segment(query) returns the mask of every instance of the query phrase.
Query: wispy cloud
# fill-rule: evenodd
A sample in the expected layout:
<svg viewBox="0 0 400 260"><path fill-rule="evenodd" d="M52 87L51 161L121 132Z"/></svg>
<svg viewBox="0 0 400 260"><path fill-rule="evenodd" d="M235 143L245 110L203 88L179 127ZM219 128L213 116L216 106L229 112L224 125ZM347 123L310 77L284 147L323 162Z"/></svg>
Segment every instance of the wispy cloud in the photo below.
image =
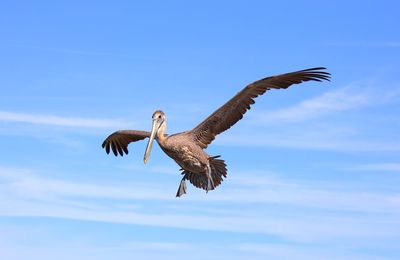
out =
<svg viewBox="0 0 400 260"><path fill-rule="evenodd" d="M123 249L147 251L177 251L181 251L179 252L190 250L194 248L194 245L189 243L183 243L163 242L131 242L114 249L119 249L117 250Z"/></svg>
<svg viewBox="0 0 400 260"><path fill-rule="evenodd" d="M293 127L282 130L266 130L261 133L252 133L250 138L248 133L238 133L220 136L215 143L226 146L245 146L268 147L277 147L293 149L308 150L316 150L342 152L371 152L394 151L400 151L400 143L381 136L373 137L365 137L359 134L356 129L349 128L347 129L334 129L334 126L328 126L322 127L320 126L310 125L302 127Z"/></svg>
<svg viewBox="0 0 400 260"><path fill-rule="evenodd" d="M362 107L368 105L373 100L373 96L365 90L361 92L354 90L349 87L345 87L338 90L327 92L319 96L301 102L295 105L285 108L269 112L257 112L252 115L253 119L261 122L272 123L276 122L280 123L291 122L299 122L324 116L334 113Z"/></svg>
<svg viewBox="0 0 400 260"><path fill-rule="evenodd" d="M334 259L342 260L349 259L360 259L373 260L392 259L390 258L384 258L371 255L366 253L358 252L351 248L339 248L333 252L332 249L333 248L321 246L318 248L310 248L304 245L288 244L255 243L251 243L243 244L245 243L236 245L237 250L247 254L248 258L273 259L305 259L303 260Z"/></svg>
<svg viewBox="0 0 400 260"><path fill-rule="evenodd" d="M350 167L351 170L373 171L400 171L400 163L375 163L373 164L363 164Z"/></svg>
<svg viewBox="0 0 400 260"><path fill-rule="evenodd" d="M16 112L4 111L0 111L0 121L25 123L47 125L69 127L99 128L115 127L117 125L126 125L127 123L122 120L111 119L95 118L69 117L65 117L53 115L39 114L35 114Z"/></svg>
<svg viewBox="0 0 400 260"><path fill-rule="evenodd" d="M213 216L175 213L166 214L160 213L157 214L134 211L123 211L112 208L95 210L86 208L59 206L61 205L51 205L43 203L32 203L11 200L8 202L14 204L12 212L10 206L2 202L0 212L0 216L43 217L48 217L77 220L92 221L162 227L196 230L204 230L226 232L250 233L274 235L290 241L301 241L305 242L318 241L328 241L340 238L343 239L358 238L362 239L384 237L398 237L399 229L392 226L398 226L399 222L395 218L388 220L387 216L384 221L376 220L376 216L350 217L330 217L325 214L314 214L308 217L301 213L297 213L296 218L288 216L274 216L258 212L237 213L231 216L218 214Z"/></svg>
<svg viewBox="0 0 400 260"><path fill-rule="evenodd" d="M321 184L319 190L306 185L291 181L277 179L260 181L258 185L244 183L240 180L224 187L225 196L216 192L200 196L192 190L189 196L182 199L176 199L161 186L157 188L148 183L128 187L123 184L112 183L104 184L84 184L79 182L44 178L27 169L0 168L0 216L49 217L79 220L129 224L197 230L211 230L225 232L234 232L257 233L274 235L293 241L319 241L328 238L371 237L396 236L398 230L391 228L396 225L400 200L398 194L392 193L385 194L335 190L326 185ZM250 203L254 203L284 207L288 205L299 207L296 218L286 215L274 215L260 207L242 209ZM141 207L149 200L158 203L161 213L152 213ZM221 203L227 202L231 205L229 215L220 210ZM174 207L174 213L163 213L162 207ZM359 215L354 218L348 215L352 212L363 212L362 222ZM381 214L389 214L383 223L375 217ZM136 204L140 207L123 208L121 204ZM307 213L311 209L315 211L310 218ZM212 208L216 208L211 216L209 211Z"/></svg>
<svg viewBox="0 0 400 260"><path fill-rule="evenodd" d="M331 41L333 42L329 42L325 43L326 46L339 47L355 47L374 48L400 48L400 42L396 41L373 41L375 42L367 41L340 41L342 42L335 41Z"/></svg>
<svg viewBox="0 0 400 260"><path fill-rule="evenodd" d="M25 49L36 50L36 51L55 52L60 53L77 55L92 56L97 56L104 57L102 56L119 57L125 57L124 55L117 53L108 52L104 51L93 51L89 50L64 48L54 47L37 46L33 45L14 44L9 46L14 47Z"/></svg>
<svg viewBox="0 0 400 260"><path fill-rule="evenodd" d="M159 189L148 183L145 185L138 183L135 190L128 186L120 185L114 186L98 184L87 184L71 181L54 179L39 177L31 170L27 169L3 168L0 167L0 177L4 180L8 180L14 193L23 195L24 193L29 194L29 198L36 198L42 200L47 200L47 198L69 198L73 197L90 198L100 198L128 200L147 199L156 199L158 200L173 199L173 197L167 195L167 191Z"/></svg>
<svg viewBox="0 0 400 260"><path fill-rule="evenodd" d="M217 203L222 202L278 204L341 211L380 212L399 212L400 194L392 193L385 194L381 193L338 189L330 183L318 182L301 183L295 180L283 179L265 172L248 172L237 172L229 179L224 193L218 192L207 194L207 200ZM57 199L75 198L90 199L128 200L132 201L141 200L152 200L176 202L177 200L170 191L165 189L161 186L146 182L140 183L135 183L134 187L118 183L111 184L85 183L67 180L63 180L39 177L31 171L24 169L0 168L0 177L3 181L3 185L10 185L6 188L25 199L24 193L28 197L48 201L48 198ZM190 195L184 197L181 201L203 201L205 196L190 186Z"/></svg>
<svg viewBox="0 0 400 260"><path fill-rule="evenodd" d="M395 132L399 125L395 119L386 113L378 114L379 108L398 103L399 92L397 87L387 91L381 90L377 92L372 84L366 83L364 84L352 84L346 87L331 91L288 107L271 111L264 111L256 110L249 114L249 119L246 124L242 125L240 130L233 133L221 134L214 143L219 144L241 146L268 146L298 149L336 151L340 152L359 151L400 151L400 143ZM367 113L371 114L371 107L373 116L365 117ZM255 124L258 128L255 132L254 128Z"/></svg>
<svg viewBox="0 0 400 260"><path fill-rule="evenodd" d="M264 172L255 173L247 172L242 174L238 173L232 177L234 183L230 188L230 192L216 194L211 200L231 201L247 203L258 203L275 204L296 206L304 208L324 209L334 211L352 211L376 213L379 212L393 212L400 213L400 193L367 192L354 189L348 189L340 188L341 183L315 182L311 181L303 182L296 181L295 179L285 179L277 177L270 177Z"/></svg>

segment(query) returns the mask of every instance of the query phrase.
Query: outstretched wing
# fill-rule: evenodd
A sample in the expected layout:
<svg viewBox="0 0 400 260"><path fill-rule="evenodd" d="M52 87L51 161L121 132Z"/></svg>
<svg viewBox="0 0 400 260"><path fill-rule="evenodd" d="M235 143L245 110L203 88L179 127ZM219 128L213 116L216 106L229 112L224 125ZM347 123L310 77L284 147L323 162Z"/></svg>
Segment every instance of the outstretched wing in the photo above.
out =
<svg viewBox="0 0 400 260"><path fill-rule="evenodd" d="M248 85L231 99L192 130L188 132L194 139L200 147L205 148L215 139L215 136L228 129L241 119L245 113L249 110L251 105L255 103L254 99L260 95L264 94L267 90L274 89L285 89L292 85L307 81L321 81L330 79L330 73L323 71L326 68L320 67L298 71L274 76L272 76L256 81Z"/></svg>
<svg viewBox="0 0 400 260"><path fill-rule="evenodd" d="M134 142L145 139L146 137L150 137L150 132L145 131L129 130L119 130L108 136L104 141L101 148L105 148L107 154L109 154L110 150L110 146L115 156L126 154L128 154L128 144L132 142Z"/></svg>

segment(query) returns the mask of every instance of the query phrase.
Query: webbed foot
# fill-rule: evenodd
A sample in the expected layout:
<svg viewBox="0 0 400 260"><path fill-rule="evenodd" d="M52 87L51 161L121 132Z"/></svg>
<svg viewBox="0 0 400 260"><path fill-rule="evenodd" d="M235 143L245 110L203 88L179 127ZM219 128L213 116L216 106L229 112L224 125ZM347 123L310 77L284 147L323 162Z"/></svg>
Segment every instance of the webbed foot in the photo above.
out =
<svg viewBox="0 0 400 260"><path fill-rule="evenodd" d="M183 195L184 194L186 194L186 183L185 181L187 177L187 175L185 174L181 181L177 192L176 197L179 197Z"/></svg>

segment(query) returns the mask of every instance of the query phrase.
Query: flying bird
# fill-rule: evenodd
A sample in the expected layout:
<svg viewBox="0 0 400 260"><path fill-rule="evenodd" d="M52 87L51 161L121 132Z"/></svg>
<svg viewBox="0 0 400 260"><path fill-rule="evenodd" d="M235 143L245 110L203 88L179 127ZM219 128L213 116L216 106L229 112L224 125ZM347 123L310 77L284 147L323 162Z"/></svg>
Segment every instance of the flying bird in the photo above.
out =
<svg viewBox="0 0 400 260"><path fill-rule="evenodd" d="M219 159L220 156L211 156L204 151L217 135L227 130L240 120L250 107L255 103L254 99L268 90L273 89L285 89L292 85L308 81L317 81L330 80L330 73L326 72L326 68L318 67L298 71L267 77L252 83L248 85L194 128L184 132L170 135L166 134L167 122L165 113L160 110L155 111L152 116L152 129L150 132L146 131L130 130L120 130L113 133L104 140L102 147L105 148L107 154L109 154L111 149L115 156L128 154L128 146L130 143L149 138L144 157L144 164L148 161L154 140L156 140L163 151L177 163L181 168L182 178L176 196L179 197L186 193L186 179L196 187L207 191L215 189L227 176L227 168L224 160Z"/></svg>

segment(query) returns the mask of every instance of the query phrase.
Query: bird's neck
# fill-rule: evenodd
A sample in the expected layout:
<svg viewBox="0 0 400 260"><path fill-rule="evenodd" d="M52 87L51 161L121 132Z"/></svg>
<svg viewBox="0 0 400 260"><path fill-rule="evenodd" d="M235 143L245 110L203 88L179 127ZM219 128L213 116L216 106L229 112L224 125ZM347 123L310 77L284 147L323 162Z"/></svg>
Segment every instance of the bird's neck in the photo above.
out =
<svg viewBox="0 0 400 260"><path fill-rule="evenodd" d="M160 143L160 140L162 143L165 139L165 136L164 135L166 131L166 122L164 121L162 125L160 127L157 132L157 139Z"/></svg>

